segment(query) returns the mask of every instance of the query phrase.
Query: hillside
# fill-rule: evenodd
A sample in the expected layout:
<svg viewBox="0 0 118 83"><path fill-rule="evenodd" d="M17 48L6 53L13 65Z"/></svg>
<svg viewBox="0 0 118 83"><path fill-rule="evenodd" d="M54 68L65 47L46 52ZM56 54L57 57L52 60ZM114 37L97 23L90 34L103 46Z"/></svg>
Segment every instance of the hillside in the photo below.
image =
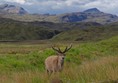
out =
<svg viewBox="0 0 118 83"><path fill-rule="evenodd" d="M65 23L80 22L96 22L102 24L106 24L116 22L118 22L118 16L106 13L103 12L96 8L94 8L88 9L82 12L77 12L79 11L70 13L59 14L55 15L57 14L52 15L48 14L40 14L40 11L39 14L29 14L26 10L21 7L19 7L14 5L2 4L4 5L0 5L0 16L4 18L8 18L20 21L32 22L33 21L44 21L48 22L61 23Z"/></svg>
<svg viewBox="0 0 118 83"><path fill-rule="evenodd" d="M63 41L61 40L82 41L96 41L112 37L118 35L118 23L114 23L107 25L102 25L98 23L93 22L89 22L83 23L85 22L77 23L59 23L43 22L36 22L38 21L32 22L24 22L12 20L10 19L0 18L0 40L3 41L11 41L28 40L42 40L49 39L53 41L57 41L58 40Z"/></svg>
<svg viewBox="0 0 118 83"><path fill-rule="evenodd" d="M94 26L90 26L85 28L77 27L73 27L75 28L61 33L53 37L52 40L59 40L57 41L61 40L59 41L63 40L70 41L70 40L82 42L85 41L83 42L90 41L98 41L109 38L113 36L118 36L118 23L113 23L108 25Z"/></svg>
<svg viewBox="0 0 118 83"><path fill-rule="evenodd" d="M52 25L51 23L47 23L43 22L42 23L32 22L33 23L24 22L16 21L9 19L0 18L0 40L3 41L9 41L14 40L12 41L21 40L38 40L49 39L53 37L55 35L59 33L60 32L55 29L53 29L47 26L51 26Z"/></svg>

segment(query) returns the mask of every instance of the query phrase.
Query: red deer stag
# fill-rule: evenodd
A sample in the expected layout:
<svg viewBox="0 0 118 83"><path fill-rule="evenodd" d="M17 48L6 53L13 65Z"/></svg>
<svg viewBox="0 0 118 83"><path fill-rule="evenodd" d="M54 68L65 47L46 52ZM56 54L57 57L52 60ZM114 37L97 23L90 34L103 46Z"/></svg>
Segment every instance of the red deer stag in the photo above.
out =
<svg viewBox="0 0 118 83"><path fill-rule="evenodd" d="M56 47L52 47L53 50L57 52L58 53L54 56L49 56L45 61L45 67L48 74L51 74L53 72L58 72L62 70L63 69L64 59L66 55L65 54L67 51L71 49L72 45L71 44L68 48L67 45L64 51L61 51L59 47L55 48Z"/></svg>

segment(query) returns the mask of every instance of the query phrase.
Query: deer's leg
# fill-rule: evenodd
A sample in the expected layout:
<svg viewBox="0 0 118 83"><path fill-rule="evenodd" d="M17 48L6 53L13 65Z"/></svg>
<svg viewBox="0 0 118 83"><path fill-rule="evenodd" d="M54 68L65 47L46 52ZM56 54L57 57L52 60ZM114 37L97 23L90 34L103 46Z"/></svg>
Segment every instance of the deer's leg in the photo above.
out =
<svg viewBox="0 0 118 83"><path fill-rule="evenodd" d="M46 70L47 74L49 74L49 70Z"/></svg>
<svg viewBox="0 0 118 83"><path fill-rule="evenodd" d="M47 74L50 76L51 75L53 71L49 70L48 69Z"/></svg>

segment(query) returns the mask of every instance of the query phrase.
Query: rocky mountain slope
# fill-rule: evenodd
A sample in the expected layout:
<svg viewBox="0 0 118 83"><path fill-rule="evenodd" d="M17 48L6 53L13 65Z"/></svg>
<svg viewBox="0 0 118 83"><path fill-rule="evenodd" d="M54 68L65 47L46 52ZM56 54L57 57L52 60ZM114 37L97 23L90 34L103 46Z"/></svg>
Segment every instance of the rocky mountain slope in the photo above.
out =
<svg viewBox="0 0 118 83"><path fill-rule="evenodd" d="M96 8L92 8L84 11L82 12L76 12L61 14L56 15L44 14L28 14L27 11L25 11L22 7L18 7L13 5L3 4L4 5L0 5L0 14L1 14L0 16L4 18L8 18L20 21L32 22L33 21L44 21L49 22L60 23L64 23L79 22L96 22L102 24L106 24L116 22L118 21L118 16L106 13L105 13L101 11Z"/></svg>
<svg viewBox="0 0 118 83"><path fill-rule="evenodd" d="M66 14L59 15L59 17L62 23L63 22L95 22L103 24L108 23L117 22L118 21L118 17L115 15L109 14L102 12L96 8L91 8L93 9L89 9L82 12L78 12Z"/></svg>
<svg viewBox="0 0 118 83"><path fill-rule="evenodd" d="M0 4L0 14L16 14L20 15L23 14L27 14L27 11L25 10L21 7L13 5L6 4L2 4L1 6Z"/></svg>

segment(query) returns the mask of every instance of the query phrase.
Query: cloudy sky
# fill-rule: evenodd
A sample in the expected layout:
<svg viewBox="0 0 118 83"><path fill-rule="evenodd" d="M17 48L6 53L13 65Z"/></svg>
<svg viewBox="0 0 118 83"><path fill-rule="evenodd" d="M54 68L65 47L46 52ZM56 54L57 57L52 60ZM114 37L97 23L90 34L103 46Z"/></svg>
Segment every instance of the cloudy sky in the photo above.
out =
<svg viewBox="0 0 118 83"><path fill-rule="evenodd" d="M44 13L57 14L63 13L74 12L78 12L83 11L90 8L95 8L95 7L104 12L118 15L118 10L117 12L118 6L118 0L0 0L0 4L8 3L10 4L14 4L22 7L28 11L28 12L33 13L42 13L40 14Z"/></svg>

